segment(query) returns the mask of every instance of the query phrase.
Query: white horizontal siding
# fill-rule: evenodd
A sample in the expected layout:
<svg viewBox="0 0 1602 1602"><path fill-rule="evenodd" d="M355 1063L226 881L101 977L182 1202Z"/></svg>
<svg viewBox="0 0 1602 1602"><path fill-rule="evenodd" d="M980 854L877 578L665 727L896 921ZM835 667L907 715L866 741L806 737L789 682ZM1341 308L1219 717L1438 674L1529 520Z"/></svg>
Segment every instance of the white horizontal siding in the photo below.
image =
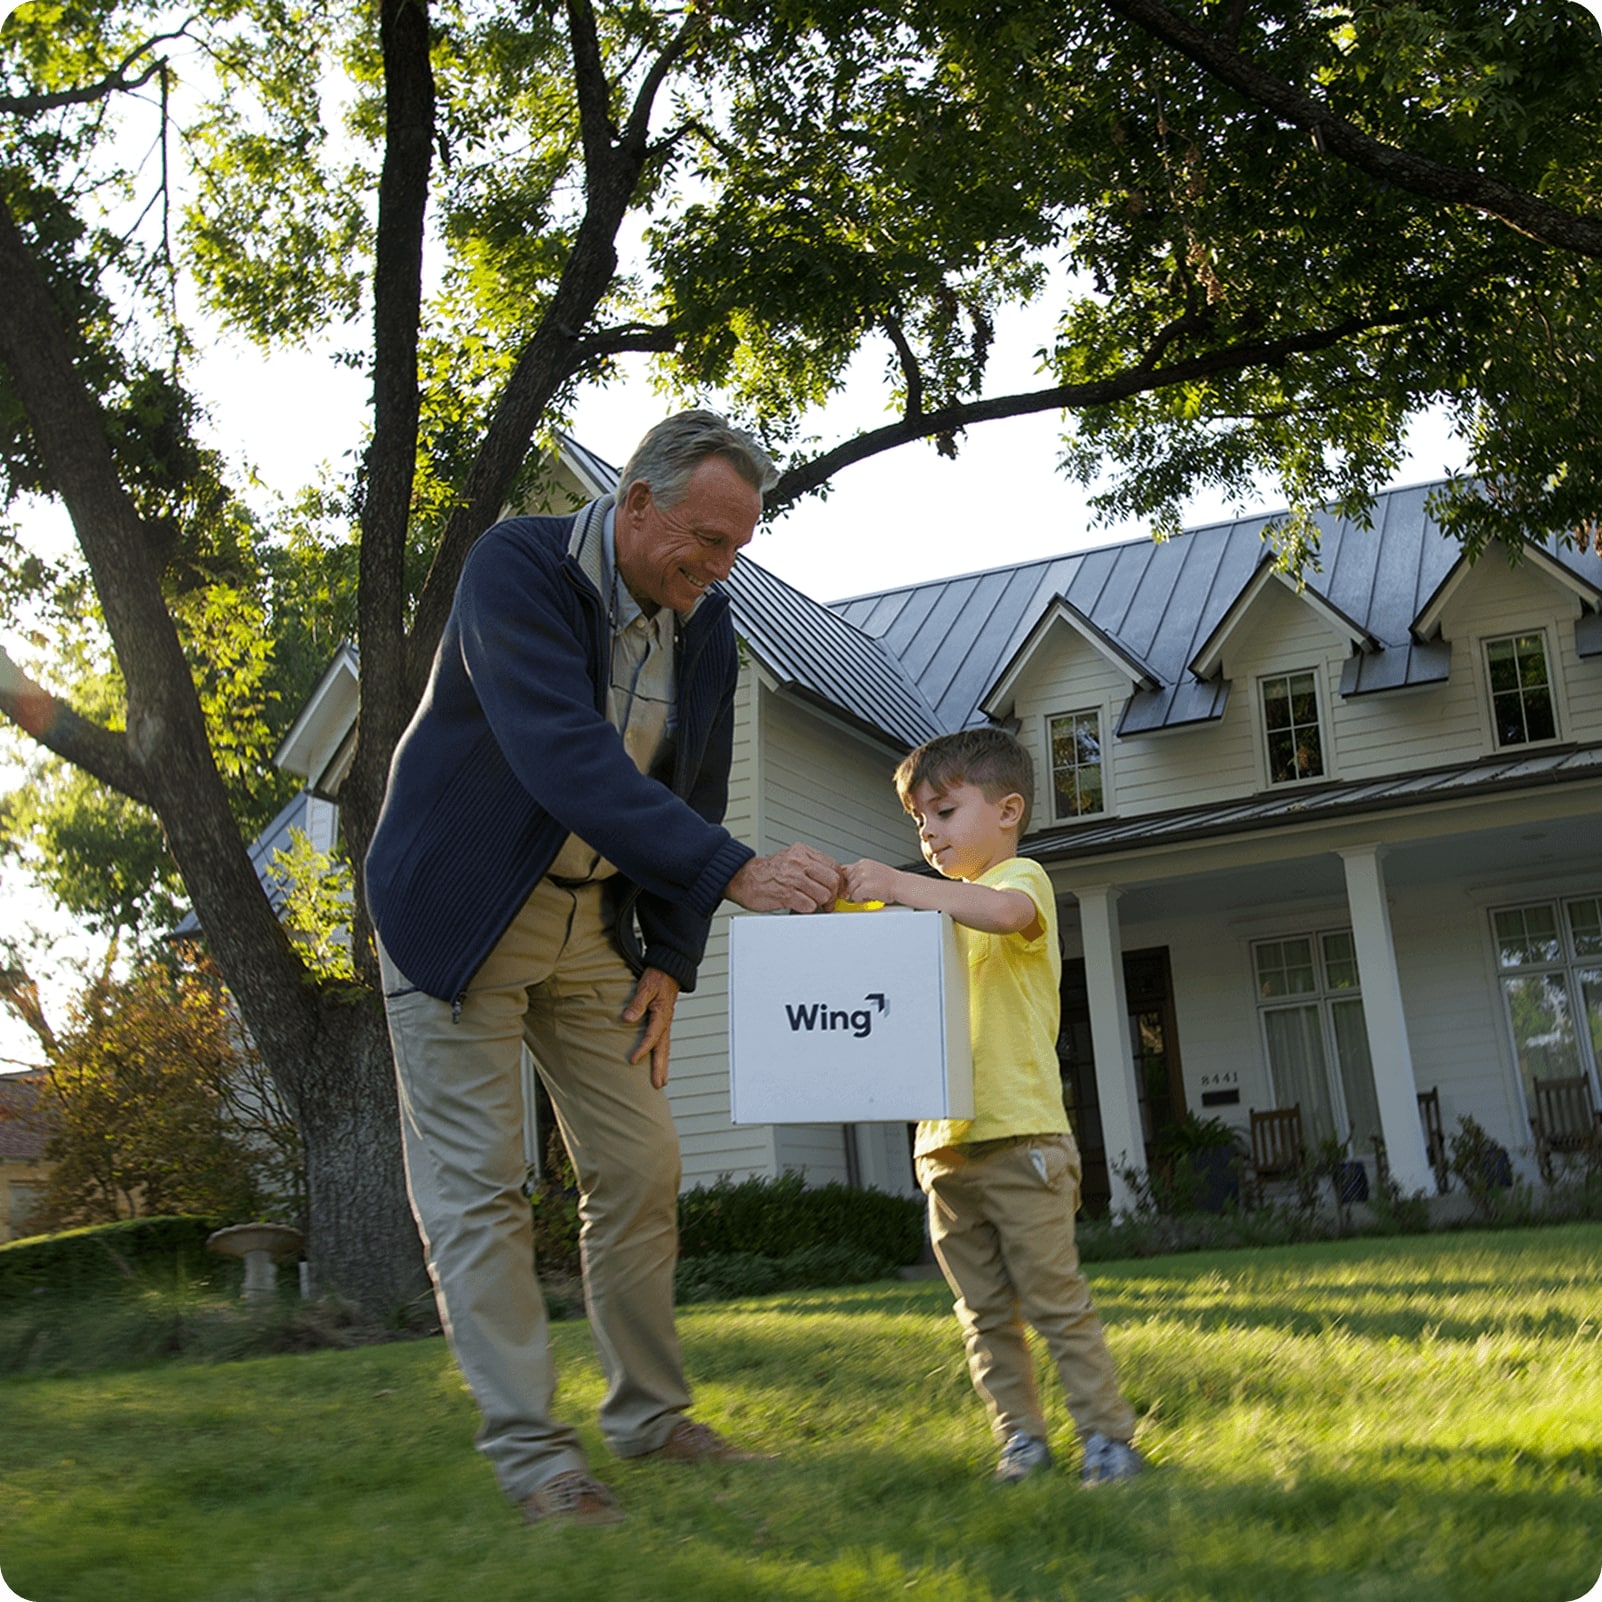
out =
<svg viewBox="0 0 1602 1602"><path fill-rule="evenodd" d="M916 833L893 788L892 775L902 753L869 740L781 694L764 692L761 698L762 765L764 782L764 851L776 851L797 840L812 845L845 862L867 855L898 863L918 857Z"/></svg>

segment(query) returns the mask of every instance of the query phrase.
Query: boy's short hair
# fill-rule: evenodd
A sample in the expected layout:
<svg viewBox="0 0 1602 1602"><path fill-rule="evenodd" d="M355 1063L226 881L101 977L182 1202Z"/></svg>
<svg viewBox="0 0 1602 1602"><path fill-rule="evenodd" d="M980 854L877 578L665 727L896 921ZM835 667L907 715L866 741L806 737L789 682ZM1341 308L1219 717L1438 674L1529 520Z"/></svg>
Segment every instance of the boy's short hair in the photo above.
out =
<svg viewBox="0 0 1602 1602"><path fill-rule="evenodd" d="M1015 792L1023 798L1024 808L1018 829L1021 836L1028 827L1034 792L1034 765L1029 752L1015 737L996 727L977 727L934 738L915 749L899 764L892 779L904 807L911 811L911 795L923 783L939 792L961 783L973 784L992 802Z"/></svg>

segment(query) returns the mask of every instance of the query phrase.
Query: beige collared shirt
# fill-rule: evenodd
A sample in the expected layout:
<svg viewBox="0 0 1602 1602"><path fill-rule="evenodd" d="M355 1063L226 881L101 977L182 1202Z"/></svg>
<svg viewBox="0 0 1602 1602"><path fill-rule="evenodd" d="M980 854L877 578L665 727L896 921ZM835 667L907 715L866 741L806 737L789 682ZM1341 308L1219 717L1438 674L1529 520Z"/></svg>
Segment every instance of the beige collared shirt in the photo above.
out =
<svg viewBox="0 0 1602 1602"><path fill-rule="evenodd" d="M645 615L615 571L614 510L606 510L601 539L583 541L582 522L576 526L572 551L607 603L611 647L610 676L607 701L608 720L621 734L627 751L641 773L650 774L670 752L675 716L677 615L668 607L659 607L653 616ZM576 834L570 834L547 872L551 878L568 881L601 879L616 873L616 867Z"/></svg>

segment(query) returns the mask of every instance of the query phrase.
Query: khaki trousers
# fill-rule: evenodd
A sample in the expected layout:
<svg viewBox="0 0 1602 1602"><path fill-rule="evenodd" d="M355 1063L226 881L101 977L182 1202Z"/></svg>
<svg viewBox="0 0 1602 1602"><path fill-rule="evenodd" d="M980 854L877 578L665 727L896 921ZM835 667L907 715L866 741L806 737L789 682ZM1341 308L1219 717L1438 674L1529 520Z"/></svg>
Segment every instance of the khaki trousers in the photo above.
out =
<svg viewBox="0 0 1602 1602"><path fill-rule="evenodd" d="M519 1501L553 1476L586 1463L575 1429L550 1418L555 1386L544 1297L535 1272L531 1210L524 1193L522 1046L526 1039L550 1094L579 1182L583 1271L590 1326L607 1383L599 1420L608 1445L623 1457L659 1448L689 1403L673 1315L680 1152L665 1093L650 1086L650 1063L628 1064L642 1027L621 1021L635 982L612 943L600 885L566 890L544 879L472 980L459 1009L416 990L380 951L399 1091L408 1185L447 1337L483 1416L478 1441L508 1495Z"/></svg>
<svg viewBox="0 0 1602 1602"><path fill-rule="evenodd" d="M1121 1393L1103 1329L1080 1268L1074 1221L1079 1204L1081 1169L1077 1146L1069 1134L1035 1136L970 1159L956 1147L918 1158L918 1180L928 1195L932 1248L956 1299L955 1311L964 1336L971 1379L985 1406L999 1442L1020 1431L1044 1439L1048 1431L1039 1401L1025 1321L1039 1333L1055 1363L1078 1432L1128 1441L1136 1419Z"/></svg>

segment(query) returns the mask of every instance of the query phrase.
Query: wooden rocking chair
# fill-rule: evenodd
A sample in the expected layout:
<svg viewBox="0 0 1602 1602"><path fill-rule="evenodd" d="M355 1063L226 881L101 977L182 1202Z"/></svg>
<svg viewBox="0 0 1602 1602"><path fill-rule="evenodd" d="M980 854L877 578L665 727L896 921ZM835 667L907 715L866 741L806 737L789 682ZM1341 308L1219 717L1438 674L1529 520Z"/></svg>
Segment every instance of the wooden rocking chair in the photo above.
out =
<svg viewBox="0 0 1602 1602"><path fill-rule="evenodd" d="M1532 1080L1533 1108L1530 1119L1538 1166L1543 1178L1550 1184L1554 1176L1553 1156L1582 1156L1588 1169L1602 1168L1602 1112L1596 1108L1589 1079L1584 1074L1568 1077Z"/></svg>
<svg viewBox="0 0 1602 1602"><path fill-rule="evenodd" d="M1266 1184L1273 1181L1298 1179L1306 1162L1300 1103L1287 1108L1249 1111L1250 1129L1249 1180L1254 1205L1262 1205Z"/></svg>

